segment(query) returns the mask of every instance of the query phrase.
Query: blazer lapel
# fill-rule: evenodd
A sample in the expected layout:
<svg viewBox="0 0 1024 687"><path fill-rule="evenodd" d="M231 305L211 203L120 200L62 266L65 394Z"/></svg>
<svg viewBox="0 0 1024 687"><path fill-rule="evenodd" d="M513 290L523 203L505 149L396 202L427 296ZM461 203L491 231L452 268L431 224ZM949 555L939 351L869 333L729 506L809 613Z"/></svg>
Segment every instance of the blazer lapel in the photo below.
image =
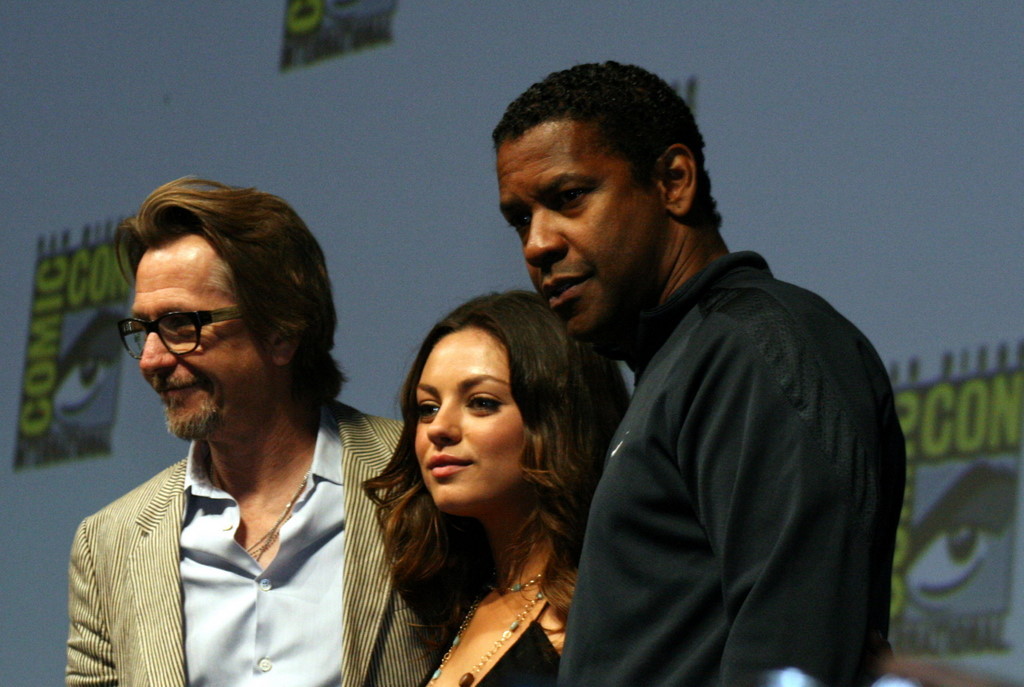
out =
<svg viewBox="0 0 1024 687"><path fill-rule="evenodd" d="M396 428L371 425L371 419L348 406L336 402L330 408L338 421L342 444L342 471L344 480L345 524L345 551L343 587L343 685L363 685L385 614L389 593L389 569L384 559L382 539L373 504L363 492L362 483L382 471L390 459L397 437Z"/></svg>
<svg viewBox="0 0 1024 687"><path fill-rule="evenodd" d="M157 495L138 516L133 550L126 557L137 625L137 643L138 655L152 684L185 686L182 608L179 559L180 555L180 537L185 499L183 488L185 464L182 460L161 488Z"/></svg>

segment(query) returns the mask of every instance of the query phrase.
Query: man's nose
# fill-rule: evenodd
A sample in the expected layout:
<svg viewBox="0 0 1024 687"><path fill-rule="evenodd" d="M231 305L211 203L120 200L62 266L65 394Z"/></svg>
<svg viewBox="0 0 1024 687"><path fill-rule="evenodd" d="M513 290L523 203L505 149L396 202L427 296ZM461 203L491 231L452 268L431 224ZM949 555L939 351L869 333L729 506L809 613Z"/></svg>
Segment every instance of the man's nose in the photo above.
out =
<svg viewBox="0 0 1024 687"><path fill-rule="evenodd" d="M177 357L169 351L160 338L154 331L147 335L139 362L140 367L144 372L151 371L176 365Z"/></svg>
<svg viewBox="0 0 1024 687"><path fill-rule="evenodd" d="M567 250L567 245L561 230L561 224L558 218L551 212L541 210L533 214L523 245L523 255L528 265L543 270L547 269L565 257Z"/></svg>

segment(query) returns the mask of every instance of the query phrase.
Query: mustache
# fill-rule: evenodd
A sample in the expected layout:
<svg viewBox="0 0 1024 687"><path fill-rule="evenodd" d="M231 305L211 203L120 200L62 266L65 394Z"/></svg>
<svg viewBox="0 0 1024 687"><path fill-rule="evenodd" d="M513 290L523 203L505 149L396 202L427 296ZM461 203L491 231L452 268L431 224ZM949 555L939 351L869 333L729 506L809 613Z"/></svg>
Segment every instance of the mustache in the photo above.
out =
<svg viewBox="0 0 1024 687"><path fill-rule="evenodd" d="M153 389L159 393L168 391L196 386L206 387L209 381L204 377L197 375L191 376L177 379L168 377L158 376L154 376L149 380Z"/></svg>

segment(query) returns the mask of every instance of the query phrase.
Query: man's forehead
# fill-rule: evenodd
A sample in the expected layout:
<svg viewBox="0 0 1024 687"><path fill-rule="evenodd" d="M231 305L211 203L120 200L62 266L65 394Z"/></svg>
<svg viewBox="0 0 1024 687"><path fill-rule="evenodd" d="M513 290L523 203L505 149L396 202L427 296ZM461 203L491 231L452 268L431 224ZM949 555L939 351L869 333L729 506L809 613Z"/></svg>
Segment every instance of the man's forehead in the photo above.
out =
<svg viewBox="0 0 1024 687"><path fill-rule="evenodd" d="M141 256L140 261L149 260L173 260L184 261L211 258L218 256L212 244L202 235L194 233L186 233L171 237L147 248Z"/></svg>
<svg viewBox="0 0 1024 687"><path fill-rule="evenodd" d="M553 150L581 153L609 153L611 149L598 123L586 120L579 120L567 118L558 118L544 121L528 129L516 138L505 141L499 148L499 156L503 149L522 147L523 143L531 147L541 147Z"/></svg>
<svg viewBox="0 0 1024 687"><path fill-rule="evenodd" d="M184 281L177 283L164 281L162 282L142 282L134 293L132 310L136 315L155 317L168 312L203 310L215 309L234 304L235 300L211 283L188 282Z"/></svg>
<svg viewBox="0 0 1024 687"><path fill-rule="evenodd" d="M504 189L525 184L547 186L569 178L586 176L595 172L595 164L599 165L620 163L629 164L626 160L610 152L601 132L596 123L571 120L553 120L538 125L528 130L521 137L505 142L498 150L496 165L500 189Z"/></svg>
<svg viewBox="0 0 1024 687"><path fill-rule="evenodd" d="M135 274L135 294L133 310L139 314L156 315L176 310L214 309L232 300L219 273L223 266L220 258L206 239L197 235L187 235L148 249L142 256Z"/></svg>

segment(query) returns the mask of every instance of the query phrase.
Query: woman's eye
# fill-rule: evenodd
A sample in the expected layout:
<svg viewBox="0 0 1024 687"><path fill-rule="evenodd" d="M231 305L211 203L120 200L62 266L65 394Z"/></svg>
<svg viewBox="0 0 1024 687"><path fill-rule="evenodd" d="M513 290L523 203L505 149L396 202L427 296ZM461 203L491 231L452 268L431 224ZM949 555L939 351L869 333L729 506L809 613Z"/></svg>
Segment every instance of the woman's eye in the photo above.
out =
<svg viewBox="0 0 1024 687"><path fill-rule="evenodd" d="M473 397L469 403L469 407L474 410L493 412L498 410L502 403L496 399L488 397Z"/></svg>
<svg viewBox="0 0 1024 687"><path fill-rule="evenodd" d="M433 403L420 403L417 407L417 414L420 420L423 421L429 420L435 416L438 410L438 406Z"/></svg>

